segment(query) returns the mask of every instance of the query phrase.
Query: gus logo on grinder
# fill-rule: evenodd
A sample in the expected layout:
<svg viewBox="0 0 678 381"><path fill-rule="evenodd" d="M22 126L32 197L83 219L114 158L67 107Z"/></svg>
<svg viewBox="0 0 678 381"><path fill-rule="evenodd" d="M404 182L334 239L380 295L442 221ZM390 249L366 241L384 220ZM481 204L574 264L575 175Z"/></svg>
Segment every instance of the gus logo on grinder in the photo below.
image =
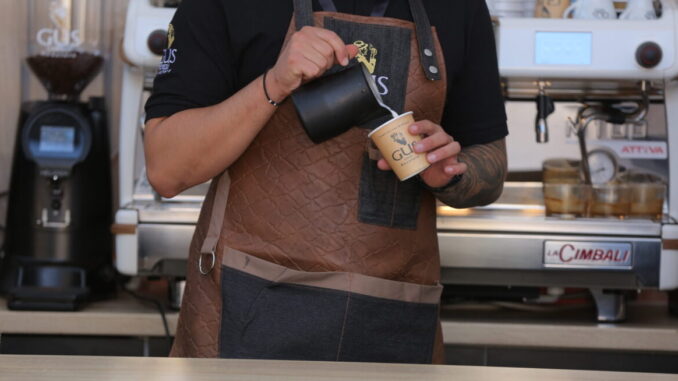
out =
<svg viewBox="0 0 678 381"><path fill-rule="evenodd" d="M37 33L36 40L39 44L46 48L56 50L68 50L73 49L83 44L79 29L70 30L71 22L71 16L69 10L57 1L51 1L49 9L49 17L52 22L53 26L40 29Z"/></svg>

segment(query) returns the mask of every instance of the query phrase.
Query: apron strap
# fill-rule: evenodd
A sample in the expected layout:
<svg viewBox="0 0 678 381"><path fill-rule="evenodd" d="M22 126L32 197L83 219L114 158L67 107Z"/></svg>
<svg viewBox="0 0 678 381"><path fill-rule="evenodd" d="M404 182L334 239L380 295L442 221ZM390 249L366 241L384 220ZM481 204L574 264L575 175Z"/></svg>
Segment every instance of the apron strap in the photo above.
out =
<svg viewBox="0 0 678 381"><path fill-rule="evenodd" d="M390 2L390 0L380 0L378 1L377 1L372 11L370 16L373 17L382 17L385 15Z"/></svg>
<svg viewBox="0 0 678 381"><path fill-rule="evenodd" d="M421 65L428 80L440 80L441 78L432 31L429 19L423 4L421 0L408 0L412 16L416 30L416 35L419 47L419 53ZM312 0L294 0L295 24L297 31L305 26L314 26ZM389 4L389 0L379 0L375 5L371 16L375 17L380 17L384 15ZM337 12L335 4L332 0L319 0L321 6L325 11L332 12Z"/></svg>
<svg viewBox="0 0 678 381"><path fill-rule="evenodd" d="M305 26L314 26L313 11L312 0L294 0L293 3L294 7L294 11L295 23L296 30L300 30Z"/></svg>
<svg viewBox="0 0 678 381"><path fill-rule="evenodd" d="M214 201L212 207L208 230L204 241L201 247L198 268L201 274L205 275L209 274L216 264L216 257L215 253L224 220L231 180L227 170L220 175L215 191ZM205 263L203 258L207 256L211 263Z"/></svg>
<svg viewBox="0 0 678 381"><path fill-rule="evenodd" d="M383 17L387 10L390 0L378 0L375 4L373 9L369 17ZM333 0L318 0L319 3L323 11L330 12L338 12Z"/></svg>
<svg viewBox="0 0 678 381"><path fill-rule="evenodd" d="M416 35L419 47L420 60L426 76L430 80L441 80L440 69L436 55L436 51L433 38L430 22L428 16L421 0L408 0L416 30Z"/></svg>
<svg viewBox="0 0 678 381"><path fill-rule="evenodd" d="M323 11L330 12L338 12L333 0L318 0L320 5L323 10Z"/></svg>

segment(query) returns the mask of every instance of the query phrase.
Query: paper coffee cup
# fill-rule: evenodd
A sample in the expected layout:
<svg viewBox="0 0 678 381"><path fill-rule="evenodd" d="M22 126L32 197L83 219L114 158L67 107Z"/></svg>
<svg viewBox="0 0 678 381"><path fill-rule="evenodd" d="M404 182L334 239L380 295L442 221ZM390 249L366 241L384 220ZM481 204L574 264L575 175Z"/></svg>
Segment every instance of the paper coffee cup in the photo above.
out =
<svg viewBox="0 0 678 381"><path fill-rule="evenodd" d="M368 136L374 143L400 180L404 181L420 173L430 166L425 154L417 153L414 150L414 144L422 140L421 136L409 134L408 128L415 122L411 112L407 112L396 117L390 120L373 130Z"/></svg>

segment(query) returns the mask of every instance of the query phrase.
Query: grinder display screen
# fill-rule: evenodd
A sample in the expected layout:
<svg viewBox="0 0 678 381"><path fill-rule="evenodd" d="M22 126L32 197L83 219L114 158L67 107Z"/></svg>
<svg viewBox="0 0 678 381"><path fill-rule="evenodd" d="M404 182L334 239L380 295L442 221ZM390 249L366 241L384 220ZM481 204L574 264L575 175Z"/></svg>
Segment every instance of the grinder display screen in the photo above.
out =
<svg viewBox="0 0 678 381"><path fill-rule="evenodd" d="M75 137L75 127L59 126L41 126L40 131L39 151L43 152L64 153L69 153L74 151Z"/></svg>
<svg viewBox="0 0 678 381"><path fill-rule="evenodd" d="M592 65L592 33L582 32L537 32L535 40L535 64L540 65Z"/></svg>

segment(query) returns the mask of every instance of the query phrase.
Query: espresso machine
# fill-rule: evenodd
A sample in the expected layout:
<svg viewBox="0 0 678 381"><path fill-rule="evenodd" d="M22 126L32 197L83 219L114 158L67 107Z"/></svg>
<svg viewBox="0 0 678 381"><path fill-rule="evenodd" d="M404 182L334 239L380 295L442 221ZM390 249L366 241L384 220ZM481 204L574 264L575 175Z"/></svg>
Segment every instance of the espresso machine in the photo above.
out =
<svg viewBox="0 0 678 381"><path fill-rule="evenodd" d="M103 98L92 98L84 102L79 100L80 94L101 69L104 59L100 50L100 29L103 4L97 0L29 0L29 55L25 62L47 91L49 99L30 101L22 104L16 140L10 185L5 254L0 263L2 278L1 291L7 294L8 308L13 309L46 310L77 310L88 300L107 295L115 290L112 262L112 237L109 230L112 218L110 163L105 109Z"/></svg>
<svg viewBox="0 0 678 381"><path fill-rule="evenodd" d="M171 199L164 198L157 194L150 185L146 176L143 148L143 134L144 120L143 107L150 93L158 66L168 47L168 27L180 1L174 0L129 0L122 48L124 64L121 101L119 164L119 208L116 213L113 229L115 235L116 251L115 265L120 273L132 276L159 276L170 280L170 305L179 308L185 280L185 272L189 246L198 217L209 183L196 186Z"/></svg>
<svg viewBox="0 0 678 381"><path fill-rule="evenodd" d="M678 64L674 55L678 41L678 8L674 0L664 1L661 18L651 21L591 20L564 20L502 17L496 30L500 71L505 92L510 134L507 141L510 173L502 197L490 206L469 209L437 208L443 282L446 288L492 286L507 288L573 287L590 289L597 303L599 321L623 321L626 290L678 288L678 201L678 166L669 163L669 155L678 149L678 108L666 106L678 103ZM124 275L160 275L174 280L174 305L179 306L188 249L208 184L202 184L170 200L155 194L146 179L143 155L143 105L152 86L152 80L166 48L165 38L177 1L130 0L123 49L128 64L124 71L120 136L120 208L116 214L116 266ZM542 162L556 157L582 161L581 137L585 138L586 158L596 183L636 171L647 172L662 180L667 190L659 216L546 216Z"/></svg>
<svg viewBox="0 0 678 381"><path fill-rule="evenodd" d="M678 161L669 158L678 154L678 63L675 56L678 45L678 4L672 0L660 1L657 20L607 20L500 18L496 26L499 67L506 99L509 133L507 140L509 174L502 196L492 205L462 210L441 206L437 209L443 283L457 288L485 286L489 288L551 288L557 297L566 288L589 288L597 309L597 320L607 322L624 321L627 293L647 289L672 290L678 287ZM650 200L633 198L647 188L658 189ZM561 176L574 167L574 177L552 182L550 175Z"/></svg>

